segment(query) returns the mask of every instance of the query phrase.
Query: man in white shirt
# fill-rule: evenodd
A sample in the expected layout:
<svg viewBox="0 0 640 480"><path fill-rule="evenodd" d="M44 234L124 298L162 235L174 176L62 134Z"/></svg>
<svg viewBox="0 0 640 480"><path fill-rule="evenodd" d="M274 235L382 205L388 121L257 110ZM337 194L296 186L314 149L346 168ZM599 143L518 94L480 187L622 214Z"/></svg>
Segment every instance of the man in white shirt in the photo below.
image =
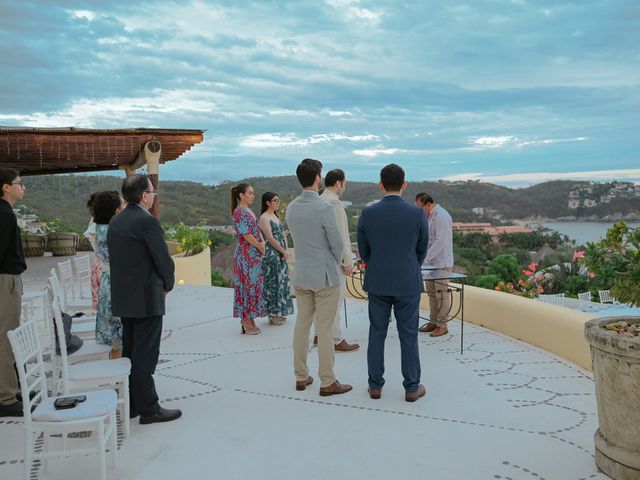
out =
<svg viewBox="0 0 640 480"><path fill-rule="evenodd" d="M336 213L340 232L343 242L343 246L341 262L341 272L340 295L339 306L343 304L346 290L346 281L345 276L351 275L353 271L353 258L347 216L343 205L340 198L344 193L346 189L346 180L344 171L340 169L335 169L328 172L325 177L324 182L326 187L320 197L332 205ZM357 350L360 345L356 343L349 344L342 335L340 324L340 307L339 307L335 319L333 328L335 352L348 352ZM316 326L314 341L314 346L317 346L317 328Z"/></svg>
<svg viewBox="0 0 640 480"><path fill-rule="evenodd" d="M431 195L423 192L416 195L415 204L423 210L428 219L429 231L429 244L424 266L440 270L451 271L454 266L452 217L444 208L437 204ZM430 311L429 322L419 328L419 332L430 333L431 338L448 334L447 322L451 306L451 293L449 292L447 280L426 281L426 290L429 297Z"/></svg>

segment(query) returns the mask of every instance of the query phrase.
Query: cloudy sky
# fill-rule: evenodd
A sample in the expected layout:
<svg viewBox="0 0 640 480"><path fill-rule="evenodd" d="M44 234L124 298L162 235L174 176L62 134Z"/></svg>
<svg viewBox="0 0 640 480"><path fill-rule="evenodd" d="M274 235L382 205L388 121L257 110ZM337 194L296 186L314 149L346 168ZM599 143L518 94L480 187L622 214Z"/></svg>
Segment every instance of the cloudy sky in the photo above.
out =
<svg viewBox="0 0 640 480"><path fill-rule="evenodd" d="M392 162L404 165L410 180L471 178L509 185L521 185L555 178L640 180L640 2L636 0L387 0L158 1L154 2L93 0L42 2L0 0L0 125L97 127L101 128L150 127L206 129L205 141L185 156L163 168L161 177L214 183L248 177L291 174L302 157L318 158L329 168L342 167L353 180L375 180L382 165Z"/></svg>

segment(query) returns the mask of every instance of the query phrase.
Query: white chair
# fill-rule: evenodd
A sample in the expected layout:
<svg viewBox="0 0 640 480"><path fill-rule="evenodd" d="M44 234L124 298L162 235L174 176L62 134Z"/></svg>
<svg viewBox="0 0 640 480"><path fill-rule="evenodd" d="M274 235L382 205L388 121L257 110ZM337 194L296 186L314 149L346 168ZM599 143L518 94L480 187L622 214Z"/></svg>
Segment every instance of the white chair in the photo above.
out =
<svg viewBox="0 0 640 480"><path fill-rule="evenodd" d="M53 374L54 378L54 391L59 394L67 394L72 392L101 389L108 386L116 390L118 395L118 408L124 432L124 437L128 439L130 430L129 407L129 377L131 366L129 358L121 358L110 360L102 360L83 362L69 365L65 335L58 335L60 348L59 361L54 363L59 367ZM54 296L52 300L55 324L57 332L64 332L62 318L57 300Z"/></svg>
<svg viewBox="0 0 640 480"><path fill-rule="evenodd" d="M69 409L58 410L54 408L55 398L48 395L43 357L36 324L33 320L7 333L15 358L21 386L24 410L25 449L24 454L24 480L32 479L32 468L34 460L42 460L44 471L48 470L48 459L73 454L86 455L88 449L70 450L66 448L67 434L88 431L92 434L80 441L94 444L91 450L99 455L99 479L106 480L106 449L111 448L111 459L113 468L117 465L117 437L116 414L117 398L114 390L100 390L81 393L86 396L86 400ZM35 449L35 443L42 433L42 449ZM53 450L54 443L62 443L61 449ZM37 392L31 400L29 392ZM62 438L50 438L55 435Z"/></svg>
<svg viewBox="0 0 640 480"><path fill-rule="evenodd" d="M557 305L564 306L565 302L564 301L565 295L566 294L563 293L559 294L541 294L538 296L538 300L543 302L546 303Z"/></svg>
<svg viewBox="0 0 640 480"><path fill-rule="evenodd" d="M592 296L591 292L585 292L583 293L579 293L578 296L578 300L582 303L588 303L592 301Z"/></svg>
<svg viewBox="0 0 640 480"><path fill-rule="evenodd" d="M95 338L95 315L87 314L77 317L74 316L74 320L72 324L72 333L82 338L87 340ZM48 283L52 298L56 298L62 310L68 313L74 313L64 308L64 300L58 280L54 269L52 269L49 276Z"/></svg>
<svg viewBox="0 0 640 480"><path fill-rule="evenodd" d="M613 303L618 302L616 301L618 300L611 296L610 290L601 290L597 293L599 293L599 299L600 303Z"/></svg>
<svg viewBox="0 0 640 480"><path fill-rule="evenodd" d="M77 292L79 289L75 282L72 270L71 259L57 263L57 267L59 274L58 279L64 301L62 306L65 311L92 310L92 302L90 298L81 298Z"/></svg>
<svg viewBox="0 0 640 480"><path fill-rule="evenodd" d="M75 272L75 282L78 288L80 298L85 299L91 299L92 295L91 288L91 272L92 268L90 255L78 255L73 257L73 261Z"/></svg>

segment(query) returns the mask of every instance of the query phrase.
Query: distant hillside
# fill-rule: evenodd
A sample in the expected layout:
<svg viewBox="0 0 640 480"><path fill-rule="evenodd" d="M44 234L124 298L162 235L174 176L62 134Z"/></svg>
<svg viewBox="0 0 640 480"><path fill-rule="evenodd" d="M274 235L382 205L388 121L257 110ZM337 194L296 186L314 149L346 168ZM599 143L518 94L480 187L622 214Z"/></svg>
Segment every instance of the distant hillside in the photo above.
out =
<svg viewBox="0 0 640 480"><path fill-rule="evenodd" d="M410 183L404 198L410 199L419 191L427 191L453 215L455 221L491 221L495 223L532 217L557 218L572 217L591 220L600 219L612 220L617 218L640 219L640 197L631 193L625 193L625 197L611 198L609 202L590 207L568 208L568 201L570 192L589 187L589 182L561 181L552 181L521 189L515 189L479 182L442 183L438 182L417 182ZM24 177L27 190L23 203L38 215L57 216L65 223L81 228L86 226L89 216L85 205L90 194L95 191L113 189L118 191L123 177L109 176L91 176L52 175L35 177ZM217 186L208 186L194 182L161 180L159 192L161 222L170 223L183 222L193 225L204 219L209 225L224 225L230 223L229 207L230 183ZM253 186L256 192L254 211L259 212L259 200L264 191L273 191L279 194L283 201L288 202L300 193L299 184L294 176L277 177L258 177L245 180ZM363 182L349 182L343 200L352 202L353 206L347 210L353 217L369 202L380 197L380 192L376 184ZM596 184L591 195L595 198L610 189L612 184ZM481 206L485 211L484 215L475 215L471 210Z"/></svg>

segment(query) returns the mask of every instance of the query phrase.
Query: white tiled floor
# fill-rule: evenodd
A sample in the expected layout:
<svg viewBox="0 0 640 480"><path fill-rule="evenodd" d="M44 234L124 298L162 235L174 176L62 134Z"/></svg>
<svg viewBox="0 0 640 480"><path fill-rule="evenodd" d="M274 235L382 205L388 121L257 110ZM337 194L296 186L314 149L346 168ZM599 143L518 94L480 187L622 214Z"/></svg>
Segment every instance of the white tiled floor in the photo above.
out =
<svg viewBox="0 0 640 480"><path fill-rule="evenodd" d="M107 471L108 478L157 480L170 479L383 479L412 477L434 479L607 479L597 471L593 457L593 433L597 427L594 385L590 375L578 367L537 348L473 325L465 324L465 353L459 354L459 322L451 322L450 335L436 339L420 335L423 382L427 388L427 397L413 404L404 402L398 336L392 323L386 347L386 383L381 400L370 400L367 394L366 346L368 323L365 302L352 300L348 304L349 327L343 330L348 339L364 345L359 351L336 355L336 370L339 381L353 384L354 390L346 395L327 397L318 396L316 353L310 355L310 366L317 383L302 393L295 390L291 349L293 318L283 327L268 326L259 321L263 334L256 336L240 335L238 320L231 318L232 289L179 286L169 296L161 358L155 377L163 406L182 408L184 416L176 422L142 426L133 420L131 438L122 443L119 468ZM21 421L0 419L0 480L18 479L22 473ZM88 457L51 463L48 478L66 480L95 478L96 457ZM32 478L46 478L39 470L34 470Z"/></svg>

